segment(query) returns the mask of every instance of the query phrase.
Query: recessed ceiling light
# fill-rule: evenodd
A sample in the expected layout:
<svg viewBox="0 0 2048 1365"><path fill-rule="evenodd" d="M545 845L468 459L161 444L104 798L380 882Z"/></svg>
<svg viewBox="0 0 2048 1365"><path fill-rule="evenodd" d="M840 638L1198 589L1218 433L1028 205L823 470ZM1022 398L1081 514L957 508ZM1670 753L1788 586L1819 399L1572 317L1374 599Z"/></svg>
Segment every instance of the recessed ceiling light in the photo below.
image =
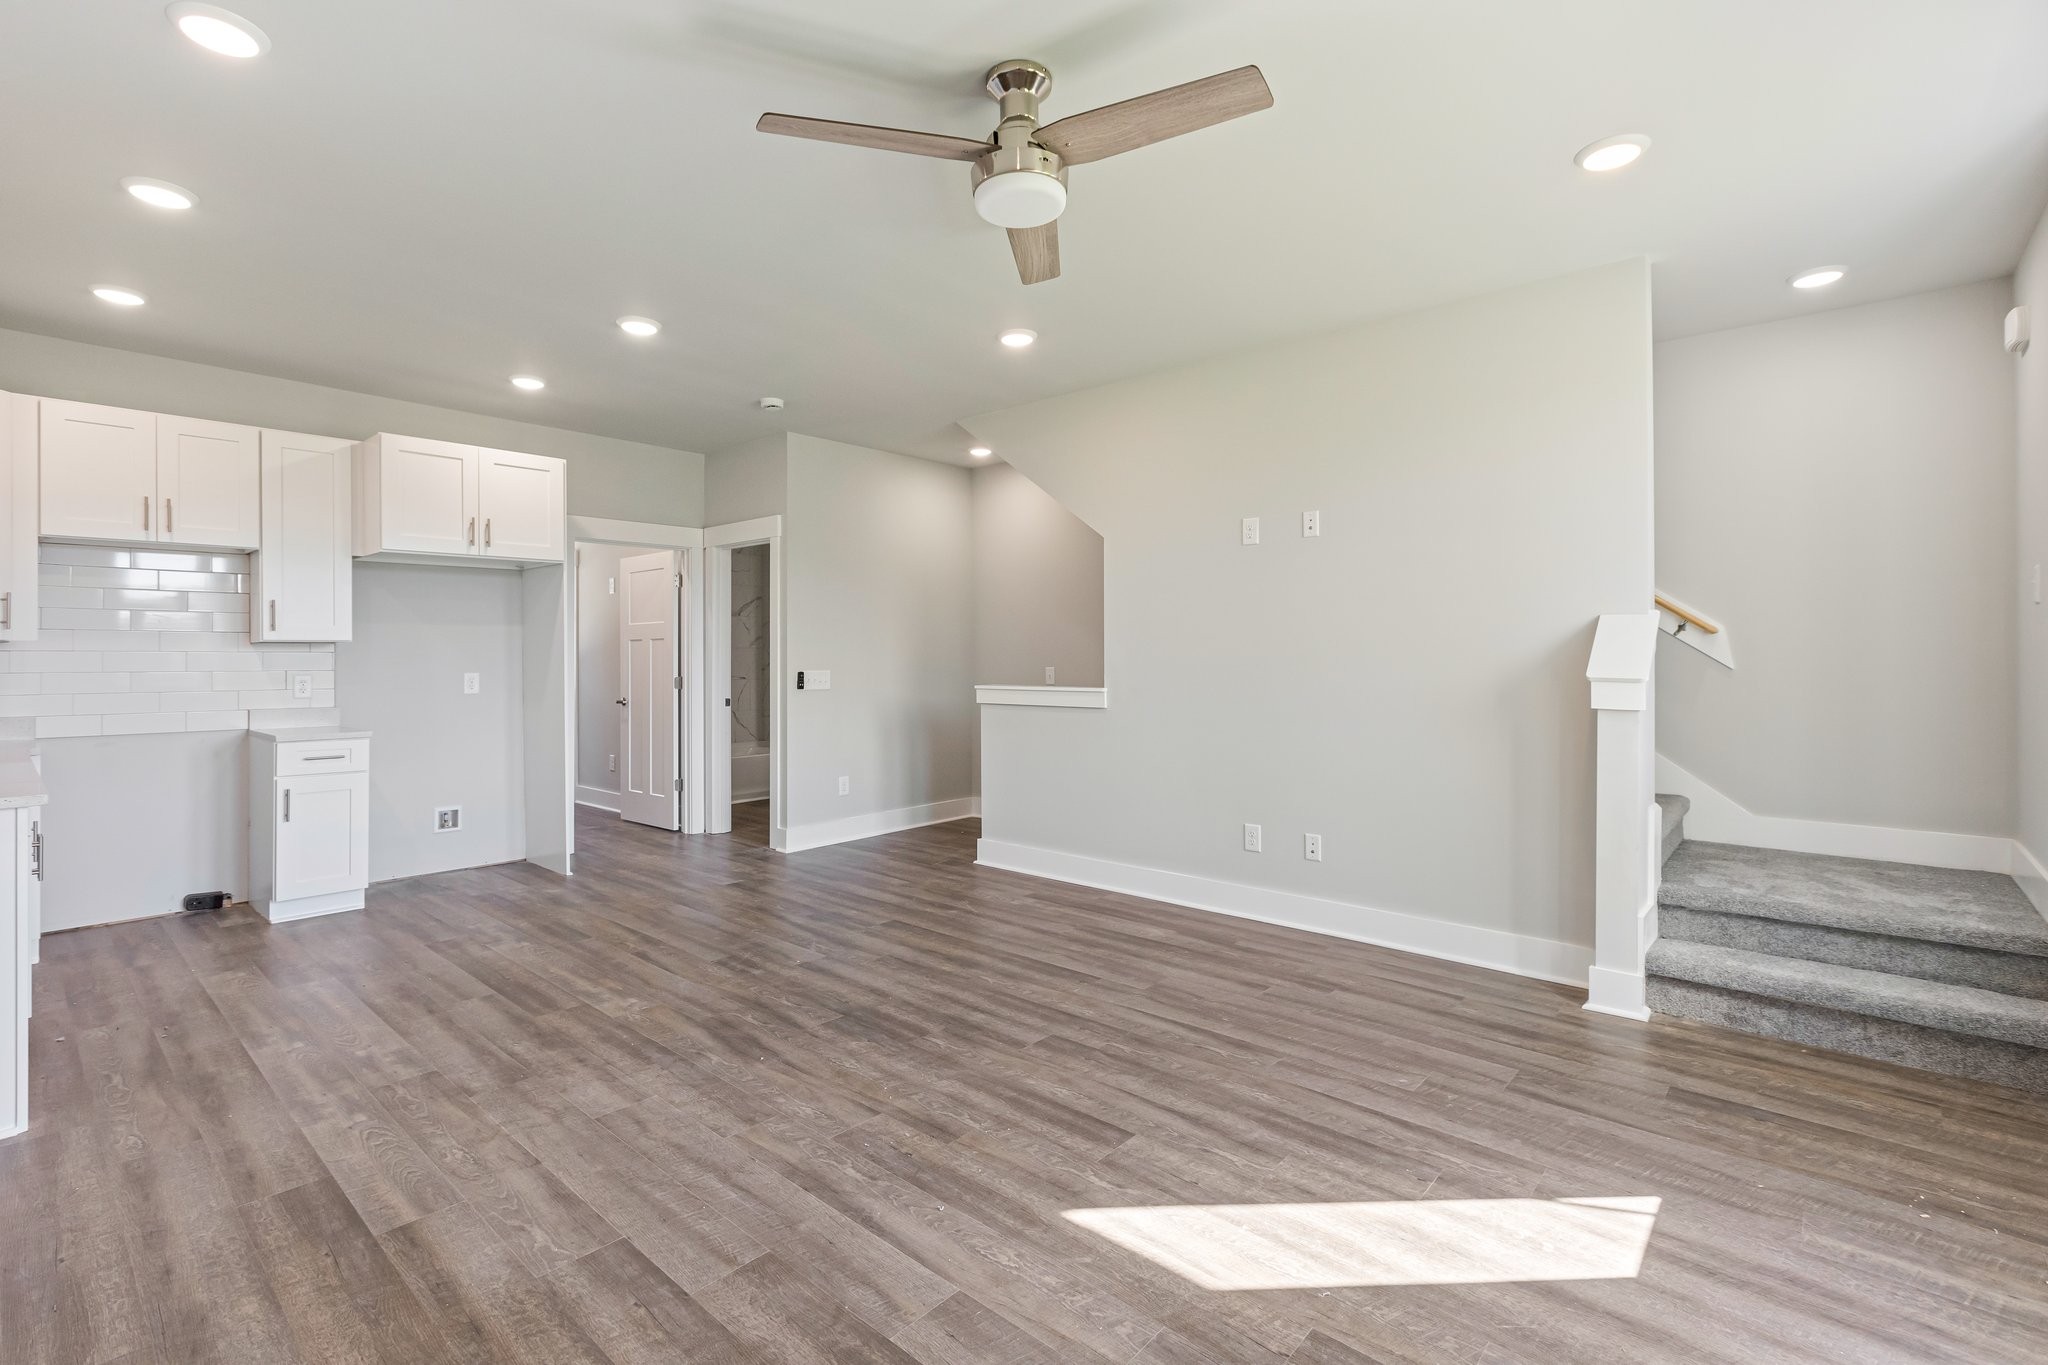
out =
<svg viewBox="0 0 2048 1365"><path fill-rule="evenodd" d="M1806 271L1792 277L1789 282L1795 289L1808 290L1822 288L1835 283L1844 278L1846 272L1840 267L1822 267Z"/></svg>
<svg viewBox="0 0 2048 1365"><path fill-rule="evenodd" d="M527 375L518 375L512 377L510 381L512 385L524 391L533 392L545 389L545 381L539 377Z"/></svg>
<svg viewBox="0 0 2048 1365"><path fill-rule="evenodd" d="M660 332L661 324L649 318L638 316L627 316L617 319L617 326L628 335L641 338L652 337Z"/></svg>
<svg viewBox="0 0 2048 1365"><path fill-rule="evenodd" d="M121 187L138 200L153 207L169 210L189 210L196 202L196 197L189 191L168 182L142 177L128 177L121 181Z"/></svg>
<svg viewBox="0 0 2048 1365"><path fill-rule="evenodd" d="M115 286L103 285L92 288L93 295L106 303L123 307L134 307L143 305L146 301L145 296L135 291Z"/></svg>
<svg viewBox="0 0 2048 1365"><path fill-rule="evenodd" d="M269 51L270 43L264 32L245 18L213 5L182 0L168 7L167 14L182 34L195 43L217 54L238 59L254 58Z"/></svg>
<svg viewBox="0 0 2048 1365"><path fill-rule="evenodd" d="M1037 333L1031 329L1009 329L1000 334L999 340L1003 346L1014 349L1021 349L1031 346L1037 338Z"/></svg>
<svg viewBox="0 0 2048 1365"><path fill-rule="evenodd" d="M970 456L978 459L988 457L993 454L992 448L982 445L977 445L969 449Z"/></svg>
<svg viewBox="0 0 2048 1365"><path fill-rule="evenodd" d="M1626 167L1640 158L1650 145L1650 138L1639 134L1624 134L1597 141L1581 149L1574 158L1576 164L1582 169L1593 172L1608 172Z"/></svg>

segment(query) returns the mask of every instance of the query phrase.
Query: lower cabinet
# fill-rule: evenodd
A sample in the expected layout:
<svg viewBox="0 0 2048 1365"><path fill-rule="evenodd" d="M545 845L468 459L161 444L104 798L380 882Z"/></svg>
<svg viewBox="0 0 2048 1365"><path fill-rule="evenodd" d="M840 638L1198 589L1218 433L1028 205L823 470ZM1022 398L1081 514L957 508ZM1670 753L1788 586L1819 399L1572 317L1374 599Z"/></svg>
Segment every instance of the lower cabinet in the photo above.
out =
<svg viewBox="0 0 2048 1365"><path fill-rule="evenodd" d="M251 905L273 923L362 908L368 880L368 735L362 731L283 728L251 731Z"/></svg>
<svg viewBox="0 0 2048 1365"><path fill-rule="evenodd" d="M0 1015L0 1139L25 1131L28 1120L28 1026L32 1001L32 965L38 955L42 809L41 805L0 809L0 932Z"/></svg>

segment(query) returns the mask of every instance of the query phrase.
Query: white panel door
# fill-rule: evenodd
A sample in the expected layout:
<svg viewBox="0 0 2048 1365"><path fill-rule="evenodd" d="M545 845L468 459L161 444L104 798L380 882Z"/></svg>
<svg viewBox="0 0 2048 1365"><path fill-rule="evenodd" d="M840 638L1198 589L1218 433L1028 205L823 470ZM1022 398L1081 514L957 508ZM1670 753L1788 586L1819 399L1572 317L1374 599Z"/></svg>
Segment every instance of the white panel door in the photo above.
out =
<svg viewBox="0 0 2048 1365"><path fill-rule="evenodd" d="M283 778L275 782L275 858L274 899L283 901L358 889L368 884L368 774L360 773Z"/></svg>
<svg viewBox="0 0 2048 1365"><path fill-rule="evenodd" d="M35 641L39 619L38 519L39 515L37 456L37 398L0 394L0 641Z"/></svg>
<svg viewBox="0 0 2048 1365"><path fill-rule="evenodd" d="M382 551L461 555L476 553L479 542L477 519L477 447L418 438L386 437L382 440L379 471Z"/></svg>
<svg viewBox="0 0 2048 1365"><path fill-rule="evenodd" d="M620 711L620 804L622 818L671 830L680 828L678 722L680 695L680 632L679 555L672 550L622 558L619 569L619 608L622 658Z"/></svg>
<svg viewBox="0 0 2048 1365"><path fill-rule="evenodd" d="M337 439L266 430L261 433L262 495L261 544L253 561L252 638L257 641L342 641L352 639L351 444Z"/></svg>
<svg viewBox="0 0 2048 1365"><path fill-rule="evenodd" d="M564 496L564 462L552 457L533 456L484 448L479 450L479 515L483 518L478 551L484 556L531 561L561 561L565 559L566 526Z"/></svg>
<svg viewBox="0 0 2048 1365"><path fill-rule="evenodd" d="M258 549L260 542L260 460L258 431L251 427L161 415L156 422L157 490L160 501L157 540L165 543L238 549Z"/></svg>
<svg viewBox="0 0 2048 1365"><path fill-rule="evenodd" d="M44 398L39 404L41 536L145 543L157 539L156 414Z"/></svg>

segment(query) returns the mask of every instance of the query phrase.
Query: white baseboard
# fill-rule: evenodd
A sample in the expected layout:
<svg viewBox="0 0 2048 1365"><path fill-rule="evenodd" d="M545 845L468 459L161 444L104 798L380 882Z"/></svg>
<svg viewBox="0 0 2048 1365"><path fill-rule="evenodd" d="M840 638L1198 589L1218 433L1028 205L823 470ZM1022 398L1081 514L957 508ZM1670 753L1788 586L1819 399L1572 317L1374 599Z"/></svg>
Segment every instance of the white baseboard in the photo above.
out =
<svg viewBox="0 0 2048 1365"><path fill-rule="evenodd" d="M575 788L575 803L614 813L619 811L620 793L578 784Z"/></svg>
<svg viewBox="0 0 2048 1365"><path fill-rule="evenodd" d="M764 787L759 789L741 790L734 790L731 797L732 804L743 804L768 800L770 796L770 791Z"/></svg>
<svg viewBox="0 0 2048 1365"><path fill-rule="evenodd" d="M1592 951L1582 946L1370 907L984 838L978 842L977 862L981 865L1406 951L1452 961L1582 987L1587 983Z"/></svg>
<svg viewBox="0 0 2048 1365"><path fill-rule="evenodd" d="M1692 802L1685 818L1686 838L1710 842L1957 869L2013 873L2016 844L2011 838L1806 820L1755 814L1661 754L1656 758L1656 791L1686 797Z"/></svg>
<svg viewBox="0 0 2048 1365"><path fill-rule="evenodd" d="M775 848L792 853L975 816L980 814L979 797L969 797L916 806L872 813L778 830L771 842Z"/></svg>
<svg viewBox="0 0 2048 1365"><path fill-rule="evenodd" d="M2013 843L2013 864L2011 874L2034 906L2044 917L2048 919L2048 868L2022 843L2015 839Z"/></svg>
<svg viewBox="0 0 2048 1365"><path fill-rule="evenodd" d="M1588 970L1586 1010L1640 1021L1652 1017L1646 1002L1647 980L1640 964L1633 971L1593 966ZM1645 955L1657 936L1658 902L1657 894L1654 889L1636 913L1636 941Z"/></svg>

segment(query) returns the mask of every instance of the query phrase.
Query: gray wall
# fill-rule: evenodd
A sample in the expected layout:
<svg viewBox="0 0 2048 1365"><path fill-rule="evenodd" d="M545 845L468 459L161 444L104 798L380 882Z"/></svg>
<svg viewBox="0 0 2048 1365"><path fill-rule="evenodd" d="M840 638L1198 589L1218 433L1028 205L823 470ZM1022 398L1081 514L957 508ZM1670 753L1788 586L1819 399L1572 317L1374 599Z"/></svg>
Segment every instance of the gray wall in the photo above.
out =
<svg viewBox="0 0 2048 1365"><path fill-rule="evenodd" d="M1996 281L1658 344L1656 349L1658 586L1727 625L1736 659L1733 672L1668 639L1659 643L1659 751L1753 811L1774 816L2001 836L2015 830L2015 754L2013 376L2000 336L2011 287Z"/></svg>
<svg viewBox="0 0 2048 1365"><path fill-rule="evenodd" d="M778 433L713 454L705 459L704 492L705 519L701 524L711 526L780 514L786 510L788 467L788 437Z"/></svg>
<svg viewBox="0 0 2048 1365"><path fill-rule="evenodd" d="M703 525L704 457L696 453L641 444L26 333L0 330L0 390L354 439L384 431L559 457L568 461L568 511L572 514L691 526Z"/></svg>
<svg viewBox="0 0 2048 1365"><path fill-rule="evenodd" d="M2015 275L2013 301L2030 305L2036 337L2026 357L2009 362L2016 376L2016 494L2014 502L2018 575L2017 686L2017 755L2018 761L2017 834L2035 860L2048 864L2048 607L2034 600L2033 576L2048 559L2048 216L2043 217Z"/></svg>
<svg viewBox="0 0 2048 1365"><path fill-rule="evenodd" d="M971 503L968 470L933 462L794 434L788 438L787 513L783 559L785 750L784 824L795 827L972 796L973 694ZM790 683L798 669L830 669L833 689L796 691ZM852 780L848 797L835 794L840 774Z"/></svg>
<svg viewBox="0 0 2048 1365"><path fill-rule="evenodd" d="M974 681L984 684L1044 684L1044 668L1054 666L1057 686L1099 686L1103 684L1102 537L1013 466L999 463L972 471L974 578Z"/></svg>
<svg viewBox="0 0 2048 1365"><path fill-rule="evenodd" d="M336 673L343 724L373 730L370 775L370 851L372 879L381 880L524 858L522 673L523 605L521 572L360 562L355 567L355 639L337 646ZM450 833L434 829L433 810L449 804L463 807L463 827ZM464 694L462 674L481 673L479 694Z"/></svg>
<svg viewBox="0 0 2048 1365"><path fill-rule="evenodd" d="M1592 718L1583 673L1598 614L1646 611L1651 591L1651 362L1647 265L1630 262L1320 338L1269 348L969 420L966 426L1105 537L1106 661L1113 702L1107 711L983 708L984 832L1000 840L1583 945L1592 937ZM1242 852L1241 823L1264 825L1266 853ZM1239 545L1240 517L1263 518L1263 545ZM1301 858L1303 832L1325 836L1323 863ZM1300 537L1300 514L1322 512L1322 538Z"/></svg>

